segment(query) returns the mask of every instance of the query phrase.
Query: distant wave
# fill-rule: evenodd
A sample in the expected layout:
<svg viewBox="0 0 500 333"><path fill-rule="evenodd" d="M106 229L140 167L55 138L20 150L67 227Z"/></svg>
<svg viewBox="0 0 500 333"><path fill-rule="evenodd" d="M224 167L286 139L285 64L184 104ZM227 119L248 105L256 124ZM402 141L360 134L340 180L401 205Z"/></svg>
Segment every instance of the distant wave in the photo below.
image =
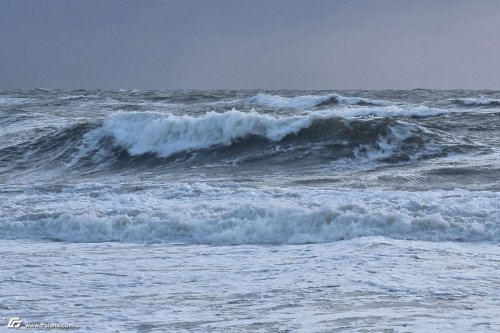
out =
<svg viewBox="0 0 500 333"><path fill-rule="evenodd" d="M31 102L33 100L29 98L19 97L1 97L0 95L0 105L6 106L10 105L15 106L20 105Z"/></svg>
<svg viewBox="0 0 500 333"><path fill-rule="evenodd" d="M485 106L496 107L500 107L500 101L499 99L495 99L487 98L483 96L479 96L481 97L467 98L459 98L447 100L449 101L456 104L463 106Z"/></svg>
<svg viewBox="0 0 500 333"><path fill-rule="evenodd" d="M425 109L432 110L438 114L452 112L434 108L422 106L408 106L404 108L394 102L383 100L372 99L359 97L349 97L336 94L320 95L308 95L289 97L261 93L251 97L245 98L243 102L276 108L285 108L306 109L317 108L321 109L336 106L385 107L402 110L407 110L411 111L420 108L421 111ZM496 99L480 96L478 97L459 98L449 99L444 101L458 106L467 107L471 107L475 106L482 107L500 107L500 99ZM416 116L421 115L426 116L430 114L414 114ZM375 110L375 113L380 113L379 111Z"/></svg>
<svg viewBox="0 0 500 333"><path fill-rule="evenodd" d="M323 95L309 95L293 97L286 97L275 95L262 94L247 98L245 102L258 104L271 107L284 108L300 108L322 107L336 105L348 105L371 106L383 106L392 105L393 103L386 101L362 98L358 97L346 97L335 94Z"/></svg>
<svg viewBox="0 0 500 333"><path fill-rule="evenodd" d="M73 242L173 242L177 243L226 245L243 244L297 244L331 242L367 236L380 236L397 239L407 239L433 241L500 241L500 198L498 193L488 192L446 191L412 193L375 191L371 192L330 192L326 197L320 197L321 206L311 207L299 204L292 198L254 197L250 195L225 195L210 201L207 190L203 189L204 197L173 201L152 197L148 194L137 196L127 193L125 197L106 198L107 202L81 200L70 213L65 211L66 203L50 213L37 214L31 213L15 218L8 216L0 216L0 239L43 239ZM81 212L74 211L86 203L93 206ZM154 208L151 214L142 209L143 205Z"/></svg>

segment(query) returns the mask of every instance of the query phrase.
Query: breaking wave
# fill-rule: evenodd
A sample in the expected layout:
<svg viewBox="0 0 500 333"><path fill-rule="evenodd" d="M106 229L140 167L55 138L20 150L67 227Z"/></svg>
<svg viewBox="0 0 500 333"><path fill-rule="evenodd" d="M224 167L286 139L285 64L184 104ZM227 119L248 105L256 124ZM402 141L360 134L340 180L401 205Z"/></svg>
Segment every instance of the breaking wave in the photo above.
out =
<svg viewBox="0 0 500 333"><path fill-rule="evenodd" d="M464 145L453 137L438 130L432 130L394 118L344 118L330 112L315 112L304 115L274 116L233 110L222 113L209 112L199 117L174 115L167 113L137 112L119 112L108 117L100 124L84 123L53 131L32 142L2 149L3 159L11 158L23 162L10 165L19 168L28 163L39 167L50 164L63 164L66 169L99 164L106 167L120 160L145 156L162 159L167 165L170 158L192 159L194 152L201 164L216 164L220 162L234 165L258 160L275 159L281 163L295 163L306 158L310 165L326 163L340 159L350 159L389 163L397 163L423 158L431 158L451 152L460 152Z"/></svg>
<svg viewBox="0 0 500 333"><path fill-rule="evenodd" d="M101 144L103 140L111 141L116 149L125 151L131 156L154 155L161 158L179 157L196 151L199 159L204 159L206 163L216 163L223 160L240 163L276 158L282 163L308 159L311 164L329 162L340 158L363 159L375 161L392 162L408 161L416 158L436 156L455 149L453 145L439 146L447 139L443 133L428 130L419 126L390 118L346 119L329 114L319 113L297 116L278 117L253 113L245 113L233 110L223 113L207 113L202 117L180 116L156 113L117 113L106 119L102 126L86 134L84 139L88 148L92 149Z"/></svg>
<svg viewBox="0 0 500 333"><path fill-rule="evenodd" d="M127 149L128 153L132 155L139 155L149 153L154 153L161 157L166 157L179 152L205 148L217 145L229 145L236 139L251 136L258 136L273 141L279 141L289 134L296 134L302 129L308 127L312 124L314 117L287 117L281 118L253 113L245 113L233 110L228 112L222 113L209 112L202 117L176 116L171 114L151 113L118 113L106 119L102 127L98 131L97 135L109 135L121 146Z"/></svg>

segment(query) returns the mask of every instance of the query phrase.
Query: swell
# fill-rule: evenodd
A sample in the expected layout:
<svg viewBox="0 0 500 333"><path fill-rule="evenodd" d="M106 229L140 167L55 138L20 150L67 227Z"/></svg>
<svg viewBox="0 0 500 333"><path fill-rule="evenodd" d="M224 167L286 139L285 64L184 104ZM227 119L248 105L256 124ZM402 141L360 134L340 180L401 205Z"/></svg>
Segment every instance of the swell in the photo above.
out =
<svg viewBox="0 0 500 333"><path fill-rule="evenodd" d="M89 123L78 123L65 128L55 128L48 130L44 130L42 135L36 135L37 130L33 131L33 139L20 142L0 149L0 159L1 165L6 165L0 171L13 170L23 170L28 168L53 167L69 160L71 155L77 151L82 142L83 136L98 125Z"/></svg>

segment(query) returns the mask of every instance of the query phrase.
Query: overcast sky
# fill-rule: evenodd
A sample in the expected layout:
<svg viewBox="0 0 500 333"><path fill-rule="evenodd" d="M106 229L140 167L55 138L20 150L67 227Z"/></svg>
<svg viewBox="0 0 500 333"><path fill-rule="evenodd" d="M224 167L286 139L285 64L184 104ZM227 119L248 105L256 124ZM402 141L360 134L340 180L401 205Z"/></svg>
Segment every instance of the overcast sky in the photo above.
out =
<svg viewBox="0 0 500 333"><path fill-rule="evenodd" d="M0 0L0 88L117 88L210 89L223 88L246 89L390 89L437 88L500 89L500 1L496 0L343 0L135 0Z"/></svg>

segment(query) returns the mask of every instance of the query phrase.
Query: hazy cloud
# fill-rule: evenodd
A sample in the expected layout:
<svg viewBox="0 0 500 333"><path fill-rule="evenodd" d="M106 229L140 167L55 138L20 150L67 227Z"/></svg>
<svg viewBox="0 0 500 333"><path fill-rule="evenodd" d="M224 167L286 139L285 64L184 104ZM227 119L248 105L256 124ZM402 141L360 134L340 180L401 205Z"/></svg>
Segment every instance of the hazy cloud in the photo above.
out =
<svg viewBox="0 0 500 333"><path fill-rule="evenodd" d="M500 1L429 0L415 1L383 0L350 1L322 0L168 0L164 1L82 0L0 0L0 88L58 87L63 88L264 88L399 89L422 87L435 88L478 88L500 89L500 44L497 39L500 29Z"/></svg>

